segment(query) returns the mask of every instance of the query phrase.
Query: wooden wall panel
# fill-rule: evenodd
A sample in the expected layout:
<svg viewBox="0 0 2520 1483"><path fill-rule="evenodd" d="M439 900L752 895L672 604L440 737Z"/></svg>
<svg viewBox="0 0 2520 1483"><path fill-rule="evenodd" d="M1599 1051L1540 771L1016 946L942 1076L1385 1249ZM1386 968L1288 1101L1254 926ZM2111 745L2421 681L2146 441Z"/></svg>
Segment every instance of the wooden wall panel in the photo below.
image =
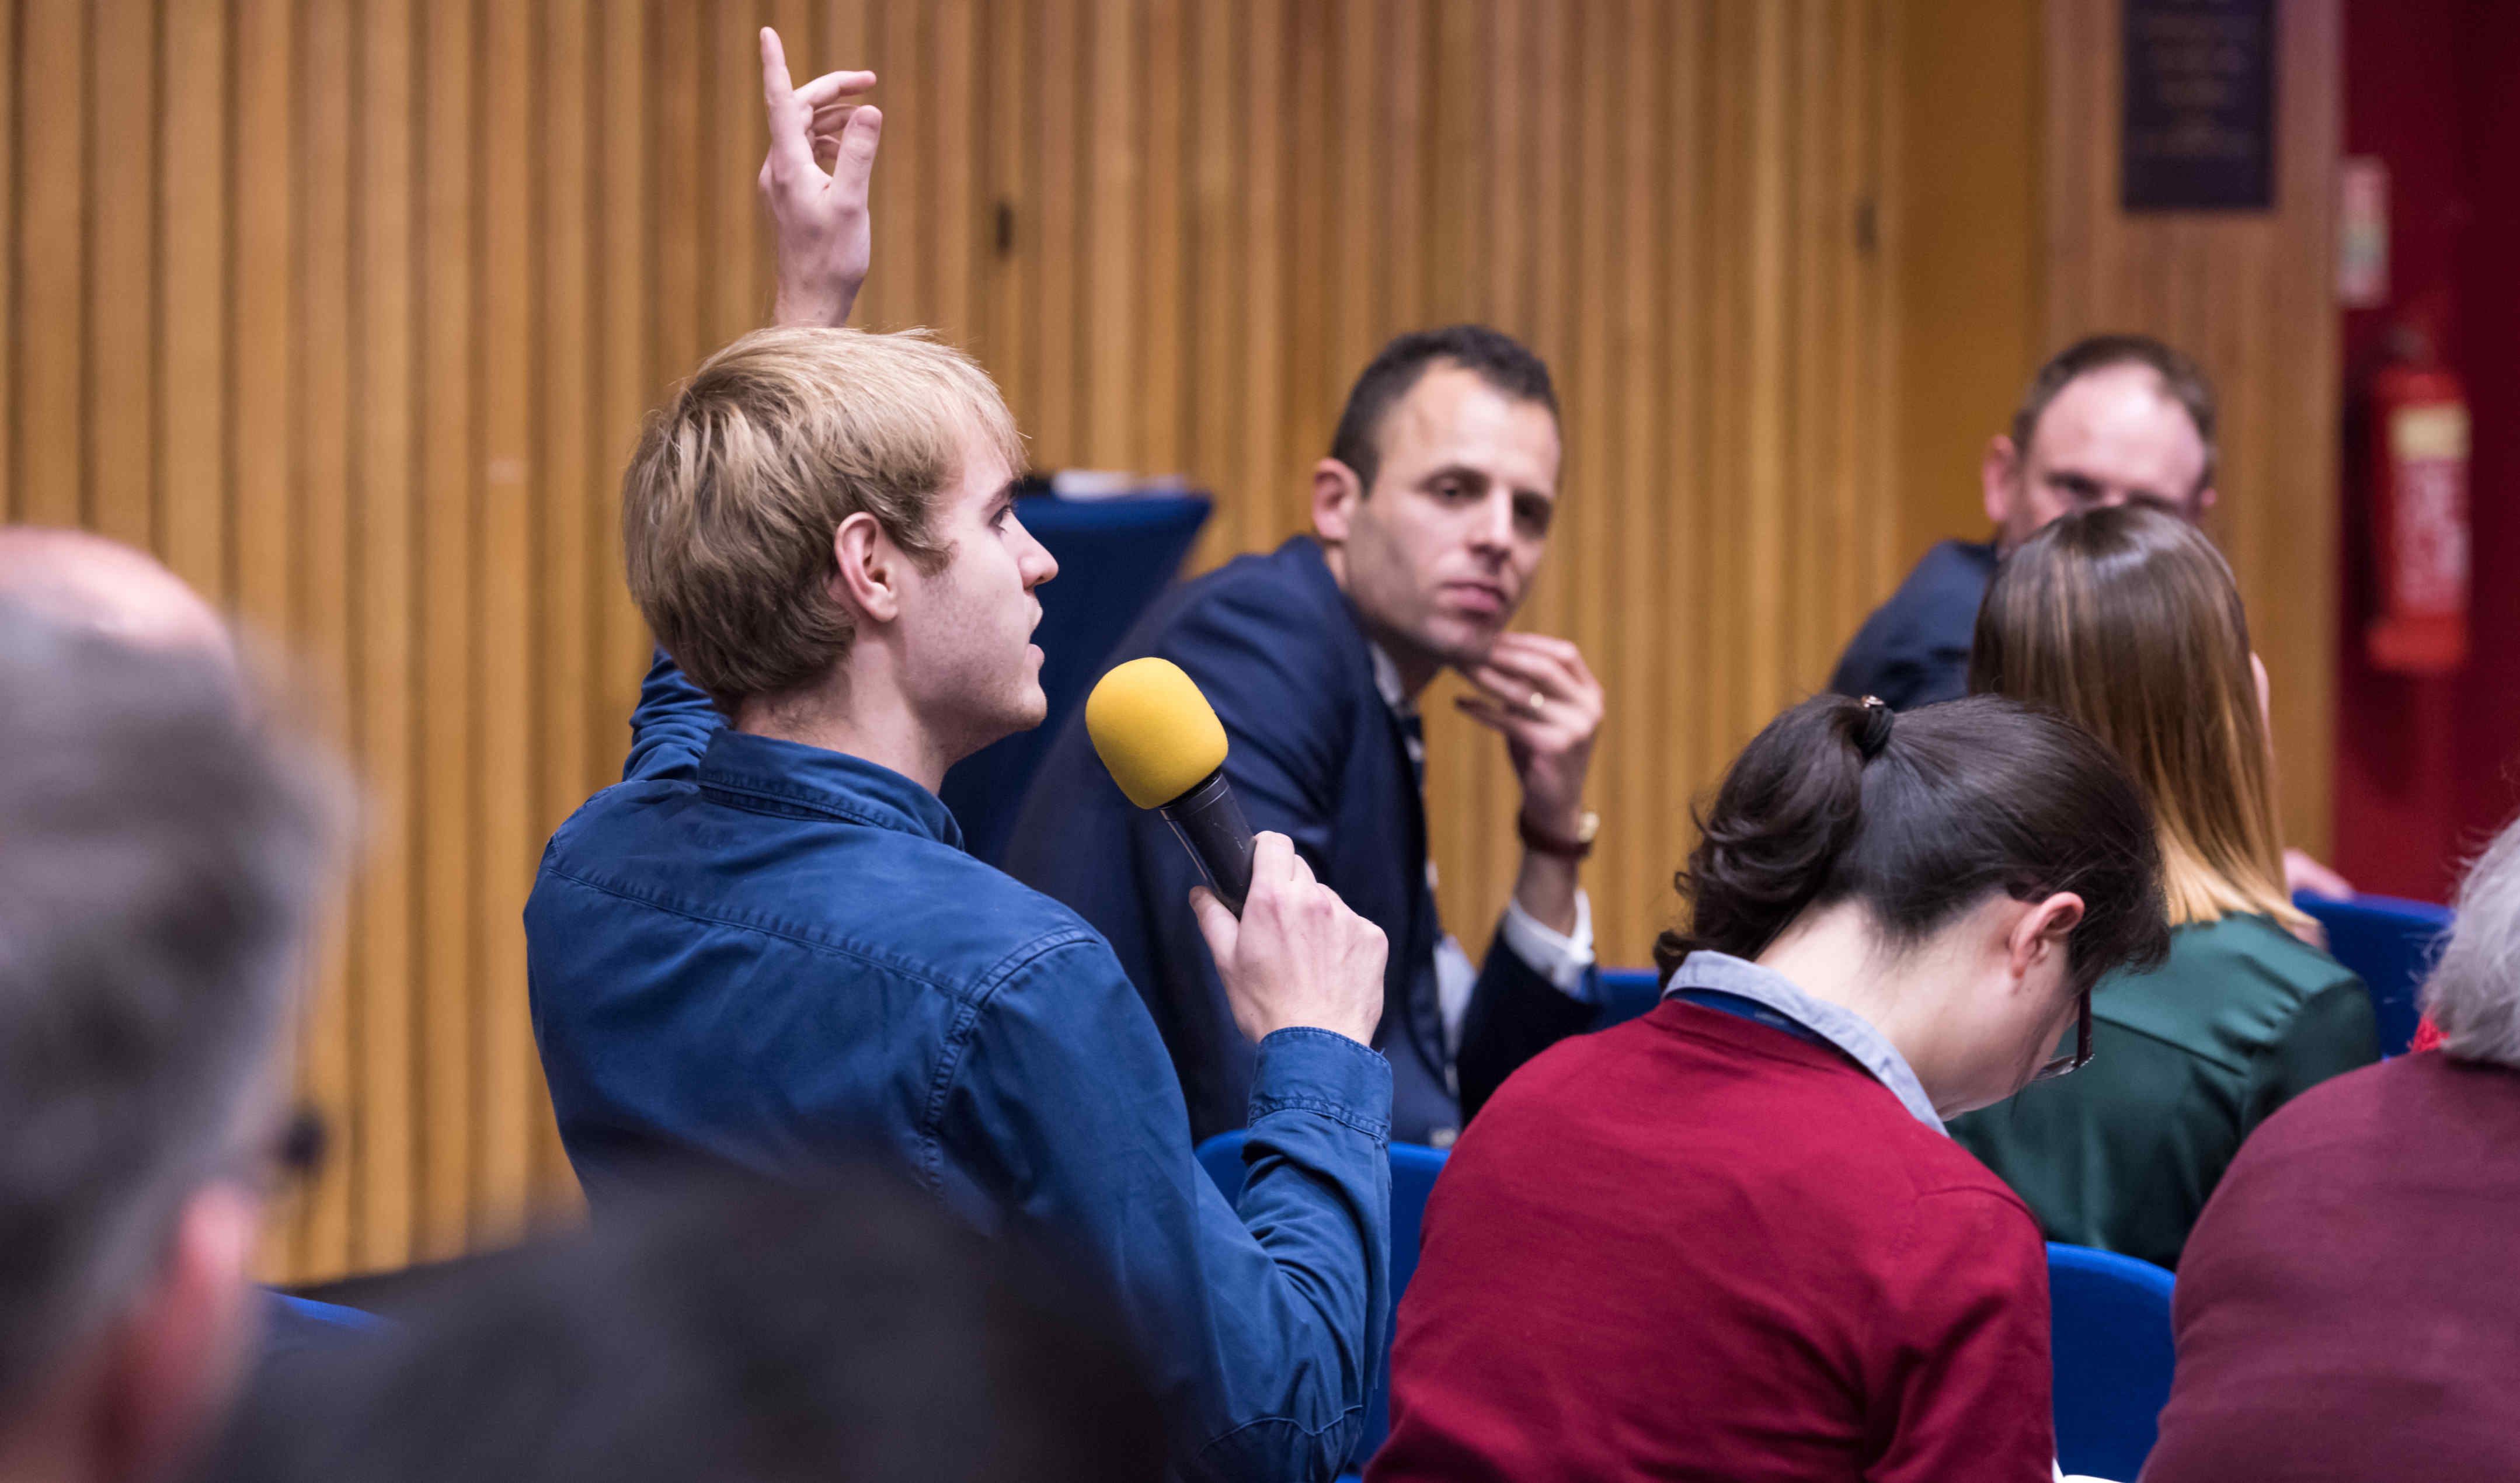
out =
<svg viewBox="0 0 2520 1483"><path fill-rule="evenodd" d="M1840 641L1899 573L1891 468L1899 214L1886 200L1896 36L1890 0L0 0L1 504L10 518L82 522L141 543L297 654L311 701L364 780L363 863L312 970L299 1078L337 1130L334 1166L282 1222L266 1269L308 1279L459 1252L574 1209L530 1050L518 915L543 836L616 769L647 641L620 580L615 481L645 411L706 352L765 317L772 282L752 182L764 147L753 28L780 23L800 75L861 63L882 73L877 260L859 322L928 328L974 350L1001 380L1039 464L1185 473L1218 495L1200 564L1297 531L1348 381L1386 337L1410 327L1476 317L1525 337L1552 362L1567 414L1563 523L1528 621L1578 639L1613 692L1594 792L1610 825L1591 880L1605 960L1640 963L1666 920L1690 799L1757 724L1820 682ZM1513 867L1511 773L1497 742L1454 715L1449 682L1429 697L1436 847L1447 913L1475 948L1500 909Z"/></svg>
<svg viewBox="0 0 2520 1483"><path fill-rule="evenodd" d="M2276 19L2276 202L2270 212L2128 214L2119 209L2117 152L2122 94L2120 0L2049 0L2047 10L2044 322L2050 348L2096 330L2136 330L2157 335L2194 355L2216 382L2222 405L2220 502L2208 524L2233 566L2249 609L2252 638L2270 672L2283 826L2288 841L2319 853L2329 842L2337 601L2337 478L2341 394L2330 266L2334 166L2339 139L2341 15L2338 0L2293 0L2272 8Z"/></svg>

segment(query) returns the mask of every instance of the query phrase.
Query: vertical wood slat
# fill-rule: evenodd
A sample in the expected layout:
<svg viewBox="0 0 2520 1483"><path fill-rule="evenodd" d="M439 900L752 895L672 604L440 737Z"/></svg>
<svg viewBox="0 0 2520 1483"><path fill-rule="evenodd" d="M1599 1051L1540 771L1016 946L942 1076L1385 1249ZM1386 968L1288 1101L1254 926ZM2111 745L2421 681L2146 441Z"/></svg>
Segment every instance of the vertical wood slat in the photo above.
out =
<svg viewBox="0 0 2520 1483"><path fill-rule="evenodd" d="M933 81L921 114L934 125L916 134L929 146L922 250L933 270L927 286L928 312L922 318L940 335L955 343L971 344L978 331L977 249L985 232L980 182L987 153L982 128L976 0L935 0L930 6L925 67Z"/></svg>
<svg viewBox="0 0 2520 1483"><path fill-rule="evenodd" d="M645 0L597 7L601 54L597 124L601 153L596 183L600 249L591 254L600 299L595 353L601 408L588 455L592 472L588 500L602 552L597 576L600 618L596 654L606 656L587 701L588 733L596 742L588 776L603 779L610 746L622 744L641 668L622 655L646 655L646 627L627 594L618 521L606 495L634 445L641 416L656 389L657 332L653 322L657 258L649 229L653 206L648 172L652 155L646 130L651 24Z"/></svg>
<svg viewBox="0 0 2520 1483"><path fill-rule="evenodd" d="M1882 0L707 0L701 4L367 0L0 0L12 134L1 149L8 513L80 519L157 547L185 577L304 644L319 682L338 674L368 808L340 955L304 1034L306 1090L340 1113L342 1157L275 1258L299 1277L384 1266L500 1236L570 1189L530 1057L517 917L545 831L616 770L647 636L623 590L613 500L643 412L708 349L759 319L771 282L751 186L762 140L752 28L775 20L798 76L871 63L882 73L877 265L858 323L934 326L1000 374L1040 464L1182 472L1219 496L1200 562L1270 545L1306 523L1308 481L1351 375L1391 333L1464 316L1498 323L1551 358L1568 420L1564 521L1526 622L1578 637L1612 692L1594 790L1612 827L1589 878L1605 962L1638 963L1668 917L1688 800L1773 707L1819 684L1839 639L1898 575L1886 482L1898 317L1887 288L1897 230L1891 57L1899 8ZM2126 307L2189 323L2221 353L2259 360L2318 304L2289 248L2318 223L2293 212L2258 231L2060 232L2050 322ZM1511 773L1495 740L1454 716L1430 696L1434 834L1448 922L1474 945L1494 921L1513 868ZM2080 212L2105 202L2111 16L2096 0L2049 0L2082 69L2058 79L2050 155ZM2228 381L2235 487L2322 487L2309 406L2325 382L2252 369ZM2321 541L2270 500L2234 495L2228 534L2270 631L2326 591ZM2315 127L2334 58L2286 30L2286 130ZM2279 731L2321 704L2314 651L2277 640ZM133 66L150 76L157 113L108 106ZM2316 157L2291 151L2285 200L2315 195ZM1858 200L1874 202L1880 249L1856 245ZM2324 763L2288 750L2288 787Z"/></svg>
<svg viewBox="0 0 2520 1483"><path fill-rule="evenodd" d="M1231 470L1230 450L1240 447L1240 423L1246 411L1239 387L1245 365L1242 355L1243 264L1248 244L1240 225L1240 132L1233 126L1238 118L1238 24L1232 10L1198 6L1192 11L1192 116L1188 167L1192 172L1189 330L1192 347L1188 463L1213 471ZM1235 550L1226 510L1220 508L1200 536L1200 555ZM1221 482L1224 474L1210 471L1208 478Z"/></svg>
<svg viewBox="0 0 2520 1483"><path fill-rule="evenodd" d="M0 243L7 250L0 250L0 517L15 522L29 518L22 502L22 480L17 470L17 389L22 381L17 348L21 317L17 305L22 280L16 249L22 219L17 202L21 171L18 164L22 146L18 120L20 48L18 42L23 0L0 0Z"/></svg>
<svg viewBox="0 0 2520 1483"><path fill-rule="evenodd" d="M1148 308L1140 331L1137 373L1140 386L1152 394L1138 426L1133 467L1163 474L1184 471L1190 411L1185 379L1187 364L1188 225L1185 201L1189 157L1183 79L1188 64L1185 7L1157 0L1147 7L1142 70L1148 92L1140 123L1144 167L1141 296Z"/></svg>
<svg viewBox="0 0 2520 1483"><path fill-rule="evenodd" d="M1020 427L1030 432L1037 404L1038 366L1030 317L1038 260L1032 112L1033 64L1026 45L1031 8L1021 0L989 0L980 24L985 82L980 103L986 146L986 191L976 204L989 218L979 225L985 245L980 328L971 344L994 372Z"/></svg>
<svg viewBox="0 0 2520 1483"><path fill-rule="evenodd" d="M330 735L346 742L354 736L348 708L353 683L351 569L354 559L351 371L352 202L354 28L348 7L319 4L298 10L298 76L291 130L297 154L298 195L294 319L303 329L292 416L303 441L292 471L292 517L299 535L291 554L299 603L295 633ZM354 1035L348 967L349 936L343 911L334 914L319 944L301 1040L301 1091L335 1128L346 1129L355 1112ZM306 1194L297 1253L297 1271L342 1271L352 1264L353 1187L349 1159L335 1157Z"/></svg>
<svg viewBox="0 0 2520 1483"><path fill-rule="evenodd" d="M94 9L95 56L108 59L112 85L93 88L88 98L95 154L95 201L86 238L92 320L89 328L87 477L94 496L87 516L99 533L145 548L156 543L153 454L156 290L151 229L155 209L157 120L149 109L132 107L125 89L131 79L157 75L158 18L154 4L126 4Z"/></svg>
<svg viewBox="0 0 2520 1483"><path fill-rule="evenodd" d="M1663 574L1665 502L1657 498L1657 471L1669 468L1656 355L1665 280L1656 269L1661 181L1667 177L1661 63L1665 8L1630 0L1616 48L1623 67L1623 171L1617 190L1625 220L1612 261L1619 313L1615 336L1618 432L1593 482L1597 504L1615 490L1619 533L1604 586L1629 595L1656 592ZM1668 622L1655 622L1651 605L1641 614L1620 613L1623 644L1594 671L1619 702L1606 713L1602 766L1609 782L1604 811L1628 823L1608 843L1601 868L1606 879L1649 879L1665 866L1653 856L1657 842L1677 838L1660 786L1676 762L1663 748L1651 699L1663 683L1656 666L1667 648ZM1656 906L1629 892L1602 892L1596 932L1603 942L1637 943L1658 925Z"/></svg>
<svg viewBox="0 0 2520 1483"><path fill-rule="evenodd" d="M90 153L85 96L91 63L90 11L77 0L23 0L20 111L22 161L19 177L18 309L11 347L19 366L9 414L14 420L22 517L42 525L79 525L87 514L83 437L86 286L84 241Z"/></svg>
<svg viewBox="0 0 2520 1483"><path fill-rule="evenodd" d="M416 390L418 363L418 54L412 0L367 0L359 15L355 297L352 305L357 550L354 755L365 786L364 855L353 888L351 962L359 1089L348 1132L355 1196L351 1267L376 1270L401 1265L416 1255L420 1127L417 1102L418 903L416 625L418 523Z"/></svg>
<svg viewBox="0 0 2520 1483"><path fill-rule="evenodd" d="M1078 301L1082 264L1080 197L1086 183L1081 171L1080 120L1086 113L1081 72L1081 0L1036 0L1027 28L1040 81L1025 127L1033 143L1036 212L1025 246L1033 267L1032 343L1035 355L1034 423L1028 427L1034 462L1047 470L1088 462L1080 457L1079 388L1084 382L1084 319Z"/></svg>
<svg viewBox="0 0 2520 1483"><path fill-rule="evenodd" d="M480 948L472 975L476 1005L472 1056L477 1112L472 1240L513 1238L529 1207L538 1105L544 1096L531 1037L525 992L524 943L519 914L542 837L533 806L533 588L549 558L542 550L534 508L546 495L532 476L530 413L533 341L531 292L532 165L538 153L500 147L498 141L529 138L535 90L541 85L538 4L502 0L487 8L478 122L481 139L480 315L478 515L473 528L476 612L474 670L479 737L473 791L479 855L472 911Z"/></svg>
<svg viewBox="0 0 2520 1483"><path fill-rule="evenodd" d="M541 560L528 577L535 593L537 642L529 697L533 709L532 816L528 847L565 820L600 762L586 697L600 664L596 639L602 625L599 592L618 584L601 564L597 503L584 497L601 459L595 445L594 247L596 243L591 77L596 59L588 0L548 0L542 10L532 135L541 141L533 185L535 253L531 301L539 310L529 379L534 403L532 477ZM565 1162L555 1125L536 1099L519 1111L531 1120L528 1186L543 1203L565 1182Z"/></svg>
<svg viewBox="0 0 2520 1483"><path fill-rule="evenodd" d="M476 5L451 3L423 6L422 180L420 360L420 655L422 691L417 826L421 843L421 937L418 945L421 1096L417 1255L444 1258L466 1248L472 1229L477 1132L473 1052L476 1024L474 968L483 925L475 912L479 816L474 788L478 707L474 655L478 367L474 184L481 143L475 121Z"/></svg>
<svg viewBox="0 0 2520 1483"><path fill-rule="evenodd" d="M1141 140L1137 137L1138 7L1134 0L1094 0L1086 8L1085 100L1089 112L1085 233L1080 248L1087 266L1083 292L1098 310L1079 326L1086 351L1087 446L1126 457L1135 453L1138 406L1146 391L1137 382L1137 331L1142 309L1138 255L1144 230L1137 195L1143 170Z"/></svg>
<svg viewBox="0 0 2520 1483"><path fill-rule="evenodd" d="M235 317L228 381L232 387L228 506L236 612L252 634L279 636L299 631L296 602L293 405L293 143L292 122L294 29L288 0L241 0L231 15L237 85L230 102L234 133L231 277L228 293ZM265 1271L273 1278L305 1267L305 1208L286 1207L264 1254Z"/></svg>
<svg viewBox="0 0 2520 1483"><path fill-rule="evenodd" d="M1236 550L1264 549L1284 526L1268 505L1280 460L1285 408L1286 349L1280 323L1284 286L1285 134L1281 128L1261 127L1244 134L1240 282L1242 354L1237 380L1243 390L1239 455L1219 465L1233 472L1219 511L1219 524L1232 523ZM1238 11L1242 25L1239 118L1272 117L1285 91L1287 19L1282 0L1254 0Z"/></svg>
<svg viewBox="0 0 2520 1483"><path fill-rule="evenodd" d="M292 325L293 145L292 129L293 29L289 0L240 0L233 12L235 91L230 101L233 122L232 263L229 298L234 310L231 371L230 514L237 611L250 624L273 635L292 631L294 617L290 556L292 537L290 504L293 443L291 407L294 333Z"/></svg>
<svg viewBox="0 0 2520 1483"><path fill-rule="evenodd" d="M768 306L768 290L756 285L755 254L759 247L757 175L766 144L756 7L748 4L720 4L708 8L703 88L697 119L707 181L700 194L706 203L701 215L704 328L700 343L713 348L760 323ZM818 70L808 57L790 57L791 82L803 83Z"/></svg>

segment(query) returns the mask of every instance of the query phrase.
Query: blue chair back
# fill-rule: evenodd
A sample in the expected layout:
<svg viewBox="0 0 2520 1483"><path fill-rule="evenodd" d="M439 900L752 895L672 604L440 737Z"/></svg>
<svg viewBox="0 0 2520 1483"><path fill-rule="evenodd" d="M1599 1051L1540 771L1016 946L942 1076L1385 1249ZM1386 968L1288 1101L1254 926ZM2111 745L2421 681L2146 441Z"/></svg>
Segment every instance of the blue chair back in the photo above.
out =
<svg viewBox="0 0 2520 1483"><path fill-rule="evenodd" d="M323 1328L377 1333L390 1332L393 1326L388 1321L362 1310L276 1291L272 1293L274 1317Z"/></svg>
<svg viewBox="0 0 2520 1483"><path fill-rule="evenodd" d="M2294 903L2318 920L2325 929L2331 954L2363 980L2373 1000L2382 1053L2388 1056L2406 1053L2418 1024L2417 995L2454 917L2449 907L2369 893L2339 901L2303 894L2296 895Z"/></svg>
<svg viewBox="0 0 2520 1483"><path fill-rule="evenodd" d="M2137 1258L2078 1246L2048 1243L2053 1388L2058 1456L2065 1472L2128 1481L2137 1478L2157 1437L2158 1416L2170 1394L2174 1355L2171 1311L2173 1274Z"/></svg>
<svg viewBox="0 0 2520 1483"><path fill-rule="evenodd" d="M1399 1301L1418 1265L1424 1209L1448 1155L1441 1149L1404 1143L1389 1144L1391 1174L1391 1329L1395 1329ZM1217 1135L1196 1148L1199 1163L1231 1202L1238 1202L1244 1179L1243 1151L1246 1134L1238 1131ZM1389 1432L1389 1355L1386 1349L1369 1393L1365 1426L1348 1465L1360 1470Z"/></svg>

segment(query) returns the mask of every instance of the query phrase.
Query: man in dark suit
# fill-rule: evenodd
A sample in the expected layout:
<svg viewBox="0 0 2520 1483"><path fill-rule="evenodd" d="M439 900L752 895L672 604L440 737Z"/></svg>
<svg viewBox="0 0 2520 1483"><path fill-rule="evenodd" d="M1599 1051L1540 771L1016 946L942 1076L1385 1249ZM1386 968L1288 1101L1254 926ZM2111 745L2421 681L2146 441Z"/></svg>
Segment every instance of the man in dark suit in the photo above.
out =
<svg viewBox="0 0 2520 1483"><path fill-rule="evenodd" d="M1462 326L1395 338L1360 376L1313 486L1314 531L1173 590L1123 642L1113 661L1155 653L1183 666L1214 703L1230 739L1226 769L1256 829L1287 833L1320 878L1389 937L1384 1011L1375 1041L1394 1068L1394 1138L1443 1145L1509 1070L1551 1043L1591 1023L1596 981L1588 906L1576 876L1598 821L1582 807L1585 781L1603 693L1571 642L1507 630L1544 553L1557 496L1560 444L1556 403L1546 366L1526 348L1490 328ZM1107 937L1152 1012L1180 1072L1197 1138L1241 1125L1253 1061L1185 901L1197 870L1158 816L1130 806L1096 759L1079 718L1058 740L1033 783L1009 852L1010 873L1068 904ZM1438 921L1428 860L1418 697L1447 667L1478 688L1462 709L1505 738L1521 789L1522 867L1483 967L1474 967Z"/></svg>

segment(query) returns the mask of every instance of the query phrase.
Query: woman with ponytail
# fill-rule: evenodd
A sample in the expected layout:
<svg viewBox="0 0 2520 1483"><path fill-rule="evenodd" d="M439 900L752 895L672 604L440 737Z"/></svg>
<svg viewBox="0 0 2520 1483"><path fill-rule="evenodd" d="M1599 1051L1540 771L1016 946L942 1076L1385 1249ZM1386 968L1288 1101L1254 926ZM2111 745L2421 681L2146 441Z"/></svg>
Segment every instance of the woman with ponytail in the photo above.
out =
<svg viewBox="0 0 2520 1483"><path fill-rule="evenodd" d="M2048 525L2004 562L1980 610L1971 658L1970 689L2047 706L2074 719L2111 747L2147 794L2162 853L2173 948L2160 969L2115 977L2095 999L2095 1068L2068 1085L2041 1089L1954 1125L1954 1136L2023 1195L2050 1239L2116 1250L2174 1269L2204 1204L2250 1131L2298 1093L2378 1058L2374 1013L2362 982L2311 942L2312 921L2286 898L2264 704L2265 674L2252 652L2241 599L2223 557L2195 525L2162 512L2132 505L2071 515Z"/></svg>
<svg viewBox="0 0 2520 1483"><path fill-rule="evenodd" d="M1465 1132L1435 1191L1393 1351L1392 1434L1371 1469L1372 1480L1674 1477L2035 1483L2049 1477L2053 1447L2045 1255L2035 1220L2005 1187L1944 1136L1942 1120L2082 1063L2092 984L2121 966L2156 963L2167 947L2158 849L2140 793L2107 749L2064 718L1997 698L1965 699L1907 712L1833 697L1807 701L1773 721L1735 761L1700 824L1702 837L1677 879L1689 921L1658 946L1666 996L1642 1019L1554 1047L1509 1079Z"/></svg>

